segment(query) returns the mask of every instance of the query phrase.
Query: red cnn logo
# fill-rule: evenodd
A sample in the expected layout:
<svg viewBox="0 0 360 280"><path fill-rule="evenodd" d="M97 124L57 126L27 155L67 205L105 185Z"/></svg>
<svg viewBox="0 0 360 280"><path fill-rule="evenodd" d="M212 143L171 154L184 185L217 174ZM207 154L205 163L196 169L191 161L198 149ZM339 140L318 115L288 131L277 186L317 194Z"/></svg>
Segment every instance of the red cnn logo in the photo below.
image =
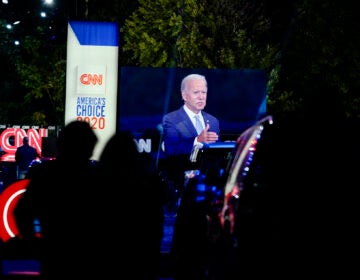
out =
<svg viewBox="0 0 360 280"><path fill-rule="evenodd" d="M80 76L80 80L81 84L86 85L94 85L99 84L97 85L102 85L103 81L103 75L101 74L83 74Z"/></svg>

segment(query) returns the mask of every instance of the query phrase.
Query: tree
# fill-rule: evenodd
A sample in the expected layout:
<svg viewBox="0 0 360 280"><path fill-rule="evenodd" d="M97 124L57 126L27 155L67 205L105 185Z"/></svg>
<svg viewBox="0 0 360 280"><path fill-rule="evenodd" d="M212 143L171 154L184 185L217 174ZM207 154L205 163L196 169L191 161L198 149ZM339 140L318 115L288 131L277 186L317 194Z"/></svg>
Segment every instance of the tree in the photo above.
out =
<svg viewBox="0 0 360 280"><path fill-rule="evenodd" d="M29 119L23 120L38 125L51 125L63 123L65 98L65 89L66 59L65 44L56 45L39 39L32 36L27 36L24 40L24 46L21 58L17 64L17 71L21 79L21 83L27 90L22 105L23 109L28 113Z"/></svg>
<svg viewBox="0 0 360 280"><path fill-rule="evenodd" d="M360 64L360 38L354 35L354 30L358 30L360 26L355 6L338 0L330 2L326 1L305 1L297 6L296 13L296 19L293 23L291 33L288 34L287 45L280 62L281 70L278 74L280 82L275 87L274 96L281 96L281 92L289 94L297 110L302 114L311 113L332 119L347 118L360 118L360 97L358 93L360 88L360 82L358 76ZM277 100L271 105L278 108L282 103Z"/></svg>
<svg viewBox="0 0 360 280"><path fill-rule="evenodd" d="M16 58L19 54L18 49L14 43L13 30L5 28L7 23L5 19L0 19L0 27L1 25L0 34L1 38L0 51L0 58L1 62L0 67L2 75L2 79L0 81L0 124L8 124L12 122L12 120L17 118L19 114L18 106L19 102L22 102L22 94L23 89L20 84L21 84L19 77L14 66Z"/></svg>
<svg viewBox="0 0 360 280"><path fill-rule="evenodd" d="M1 30L5 36L0 45L0 54L3 59L2 67L6 67L6 71L7 75L5 85L1 90L1 107L0 122L8 124L55 125L63 122L65 87L66 55L66 35L63 28L67 21L63 13L53 15L48 18L39 17L39 6L34 2L22 4L18 7L14 1L10 3L7 11L1 12ZM2 28L8 24L11 28L6 31ZM17 39L18 45L13 44Z"/></svg>
<svg viewBox="0 0 360 280"><path fill-rule="evenodd" d="M125 43L122 49L125 55L128 54L134 64L138 66L169 67L237 68L258 68L265 69L270 68L276 54L276 44L259 44L256 34L263 34L269 31L270 25L267 19L261 13L262 6L246 5L246 1L235 1L223 0L219 1L171 0L158 0L154 1L140 0L138 9L125 21L125 25L121 29ZM256 12L257 18L251 17L252 12ZM248 31L250 26L253 34L249 35ZM249 21L256 19L255 23Z"/></svg>

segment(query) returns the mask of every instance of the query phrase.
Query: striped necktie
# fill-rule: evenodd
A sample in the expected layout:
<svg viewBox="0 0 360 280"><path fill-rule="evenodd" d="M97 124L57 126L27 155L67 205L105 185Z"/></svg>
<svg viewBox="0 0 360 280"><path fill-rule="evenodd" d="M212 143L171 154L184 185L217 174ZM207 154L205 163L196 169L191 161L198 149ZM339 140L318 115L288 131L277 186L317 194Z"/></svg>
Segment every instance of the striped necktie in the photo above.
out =
<svg viewBox="0 0 360 280"><path fill-rule="evenodd" d="M200 134L203 129L203 126L200 120L200 119L199 115L195 115L194 118L195 116L195 127L198 134Z"/></svg>

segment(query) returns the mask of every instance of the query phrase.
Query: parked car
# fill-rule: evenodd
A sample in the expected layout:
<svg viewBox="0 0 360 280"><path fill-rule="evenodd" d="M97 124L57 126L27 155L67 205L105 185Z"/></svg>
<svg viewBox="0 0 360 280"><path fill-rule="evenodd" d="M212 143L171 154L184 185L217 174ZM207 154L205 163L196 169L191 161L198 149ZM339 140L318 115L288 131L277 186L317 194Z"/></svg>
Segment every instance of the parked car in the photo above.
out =
<svg viewBox="0 0 360 280"><path fill-rule="evenodd" d="M319 276L348 273L352 261L350 255L346 253L346 248L351 248L357 240L355 226L358 210L354 186L358 180L356 175L359 167L359 150L356 136L350 132L356 127L351 123L317 122L317 119L292 117L278 120L268 115L240 134L231 153L226 148L218 160L206 161L196 170L192 172L193 176L187 181L175 224L172 253L175 264L175 273L180 280L195 274L198 279L225 280L240 277L256 279L260 277L278 277L283 278L304 277L314 273ZM203 157L213 149L205 147L203 151L196 152ZM205 166L215 167L209 169Z"/></svg>
<svg viewBox="0 0 360 280"><path fill-rule="evenodd" d="M205 145L201 148L193 151L192 160L197 163L197 169L188 171L188 176L175 223L172 252L175 262L175 275L181 279L189 275L194 275L203 280L206 275L210 279L225 279L226 274L232 272L231 266L236 264L240 257L239 252L240 240L242 233L240 227L243 222L238 219L244 219L244 214L249 218L256 215L258 204L257 200L264 188L260 176L253 176L259 172L260 162L254 161L256 153L257 146L261 140L262 133L269 128L273 121L272 116L267 116L254 124L241 134L235 142L223 142ZM254 201L248 201L246 205L240 204L241 196L255 195L255 191L257 197L253 197Z"/></svg>

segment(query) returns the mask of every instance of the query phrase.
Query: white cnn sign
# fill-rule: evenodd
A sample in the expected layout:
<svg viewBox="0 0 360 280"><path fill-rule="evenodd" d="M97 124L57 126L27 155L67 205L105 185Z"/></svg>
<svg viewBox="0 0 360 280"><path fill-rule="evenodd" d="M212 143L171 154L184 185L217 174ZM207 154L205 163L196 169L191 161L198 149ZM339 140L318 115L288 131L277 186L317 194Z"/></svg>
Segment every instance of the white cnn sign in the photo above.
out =
<svg viewBox="0 0 360 280"><path fill-rule="evenodd" d="M81 120L89 122L99 139L98 143L94 150L93 159L98 160L103 149L109 139L116 131L116 126L118 82L118 34L119 32L117 23L95 22L70 21L68 25L67 54L66 91L65 116L65 125L74 120Z"/></svg>

